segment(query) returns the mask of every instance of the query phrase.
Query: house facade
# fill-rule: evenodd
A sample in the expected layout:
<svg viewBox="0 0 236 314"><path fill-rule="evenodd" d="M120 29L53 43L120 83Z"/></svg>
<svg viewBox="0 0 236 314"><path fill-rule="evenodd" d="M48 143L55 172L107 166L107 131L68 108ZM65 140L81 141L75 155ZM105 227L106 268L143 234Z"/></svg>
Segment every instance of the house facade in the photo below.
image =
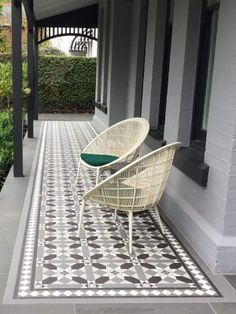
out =
<svg viewBox="0 0 236 314"><path fill-rule="evenodd" d="M151 130L144 145L142 153L146 153L167 143L179 141L183 144L176 157L166 190L160 204L163 212L167 217L213 271L219 273L236 273L236 38L235 34L236 24L236 2L232 0L209 1L189 0L101 0L99 6L99 31L96 97L96 107L94 122L97 128L101 130L118 121L130 117L141 116L150 121Z"/></svg>

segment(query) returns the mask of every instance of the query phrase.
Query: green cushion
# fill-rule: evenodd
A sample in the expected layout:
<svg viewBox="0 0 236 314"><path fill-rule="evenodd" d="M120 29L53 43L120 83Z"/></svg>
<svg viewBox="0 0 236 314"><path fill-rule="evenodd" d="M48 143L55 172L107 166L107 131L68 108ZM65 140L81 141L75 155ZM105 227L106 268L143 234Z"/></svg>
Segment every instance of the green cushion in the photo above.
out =
<svg viewBox="0 0 236 314"><path fill-rule="evenodd" d="M80 155L82 160L86 162L88 164L92 166L102 166L107 164L119 158L119 157L111 155L99 154L91 154L83 153Z"/></svg>

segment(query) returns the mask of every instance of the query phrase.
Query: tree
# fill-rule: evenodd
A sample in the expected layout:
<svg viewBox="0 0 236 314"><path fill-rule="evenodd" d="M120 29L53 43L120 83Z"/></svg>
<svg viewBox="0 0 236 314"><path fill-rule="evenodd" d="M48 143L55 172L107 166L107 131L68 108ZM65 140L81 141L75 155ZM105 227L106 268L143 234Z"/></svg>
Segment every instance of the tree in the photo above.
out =
<svg viewBox="0 0 236 314"><path fill-rule="evenodd" d="M1 27L0 30L0 53L2 53L6 51L7 49L8 51L8 48L9 44L6 36L3 32ZM0 0L0 16L2 16L3 5L1 5L7 1L4 0Z"/></svg>

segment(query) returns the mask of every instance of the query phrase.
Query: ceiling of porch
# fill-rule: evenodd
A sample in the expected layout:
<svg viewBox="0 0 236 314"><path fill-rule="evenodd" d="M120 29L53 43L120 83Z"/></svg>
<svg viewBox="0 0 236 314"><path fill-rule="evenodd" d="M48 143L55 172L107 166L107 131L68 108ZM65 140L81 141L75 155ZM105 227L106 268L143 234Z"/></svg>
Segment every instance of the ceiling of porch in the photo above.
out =
<svg viewBox="0 0 236 314"><path fill-rule="evenodd" d="M33 0L33 4L34 12L36 20L41 20L49 17L56 16L62 14L82 8L88 6L98 3L98 0L39 0Z"/></svg>

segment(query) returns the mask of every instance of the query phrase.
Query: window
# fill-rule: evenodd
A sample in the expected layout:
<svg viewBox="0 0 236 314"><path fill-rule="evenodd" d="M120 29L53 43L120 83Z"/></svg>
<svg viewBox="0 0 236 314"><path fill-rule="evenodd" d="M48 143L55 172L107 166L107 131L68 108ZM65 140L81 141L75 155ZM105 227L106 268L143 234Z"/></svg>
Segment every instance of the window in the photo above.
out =
<svg viewBox="0 0 236 314"><path fill-rule="evenodd" d="M164 33L165 31L164 40L163 58L162 62L160 94L159 105L158 116L156 120L156 127L150 130L150 135L155 138L159 140L163 140L165 120L166 110L167 91L168 85L169 72L169 68L171 49L172 30L173 20L174 0L166 0L166 15Z"/></svg>
<svg viewBox="0 0 236 314"><path fill-rule="evenodd" d="M213 0L210 1L204 0L202 8L199 42L195 87L194 94L192 123L190 147L182 147L177 153L174 161L174 165L199 185L204 187L207 185L209 166L204 161L204 156L208 119L209 105L211 93L212 77L214 63L215 47L217 29L219 6L218 1Z"/></svg>
<svg viewBox="0 0 236 314"><path fill-rule="evenodd" d="M158 129L162 132L162 136L164 132L165 116L166 111L167 89L168 87L169 69L170 58L171 48L172 29L173 25L173 16L174 0L168 0L167 3L166 21L165 32L164 54L163 57L162 78L161 88L160 103L158 119Z"/></svg>
<svg viewBox="0 0 236 314"><path fill-rule="evenodd" d="M211 90L212 76L214 61L215 46L217 29L219 7L219 3L209 4L209 1L204 1L203 4L202 17L200 35L197 70L196 77L196 82L194 100L194 107L193 114L192 123L191 146L195 149L204 152L206 139L208 119L209 105Z"/></svg>
<svg viewBox="0 0 236 314"><path fill-rule="evenodd" d="M146 48L147 25L148 16L149 0L145 0L141 2L140 18L139 33L138 53L138 57L137 55L139 65L137 72L136 96L135 103L135 113L134 111L135 116L141 117L142 113L142 106L144 79L145 62L146 54L145 52Z"/></svg>

